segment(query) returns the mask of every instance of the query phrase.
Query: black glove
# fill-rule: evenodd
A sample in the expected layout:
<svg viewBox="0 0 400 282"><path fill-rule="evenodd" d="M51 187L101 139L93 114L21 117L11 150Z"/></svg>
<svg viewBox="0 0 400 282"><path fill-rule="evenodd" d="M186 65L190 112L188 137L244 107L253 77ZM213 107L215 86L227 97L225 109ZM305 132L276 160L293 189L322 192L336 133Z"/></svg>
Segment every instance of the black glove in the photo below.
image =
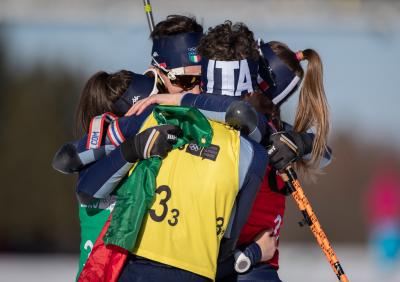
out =
<svg viewBox="0 0 400 282"><path fill-rule="evenodd" d="M52 167L56 170L62 173L68 174L76 172L80 170L83 166L83 164L80 158L76 148L73 144L67 143L60 148L55 155L52 162Z"/></svg>
<svg viewBox="0 0 400 282"><path fill-rule="evenodd" d="M312 147L313 139L310 134L304 133L298 133L291 131L286 131L282 132L273 133L270 138L269 142L270 146L268 148L268 155L270 159L270 162L275 169L279 171L285 168L290 164L294 162L306 154L311 153Z"/></svg>
<svg viewBox="0 0 400 282"><path fill-rule="evenodd" d="M157 126L151 127L136 135L130 138L121 144L121 150L125 160L132 163L138 160L146 159L157 156L158 157L163 158L167 156L168 152L172 150L172 145L176 144L177 138L182 136L182 131L179 127L171 125L161 125Z"/></svg>

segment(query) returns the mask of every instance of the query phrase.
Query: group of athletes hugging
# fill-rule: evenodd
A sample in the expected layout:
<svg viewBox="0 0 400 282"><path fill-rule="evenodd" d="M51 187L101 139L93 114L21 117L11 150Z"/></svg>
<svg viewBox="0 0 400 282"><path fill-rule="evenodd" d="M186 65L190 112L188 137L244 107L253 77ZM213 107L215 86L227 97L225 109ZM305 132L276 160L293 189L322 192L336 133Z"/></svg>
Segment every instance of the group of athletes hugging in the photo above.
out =
<svg viewBox="0 0 400 282"><path fill-rule="evenodd" d="M294 52L282 42L255 40L253 33L245 24L228 21L204 31L192 16L171 15L156 25L152 33L151 67L143 74L123 70L113 73L99 71L88 80L82 92L76 114L76 128L82 139L61 146L53 161L53 167L65 173L80 173L76 191L79 201L79 212L81 227L81 251L77 281L281 281L278 275L279 259L278 245L288 191L278 172L292 164L306 176L329 163L330 153L326 143L329 128L328 109L323 85L322 64L319 55L312 49ZM280 106L299 89L299 100L293 126L280 120ZM124 235L130 238L131 246L123 240ZM301 61L308 61L304 71ZM150 201L144 199L150 194Z"/></svg>

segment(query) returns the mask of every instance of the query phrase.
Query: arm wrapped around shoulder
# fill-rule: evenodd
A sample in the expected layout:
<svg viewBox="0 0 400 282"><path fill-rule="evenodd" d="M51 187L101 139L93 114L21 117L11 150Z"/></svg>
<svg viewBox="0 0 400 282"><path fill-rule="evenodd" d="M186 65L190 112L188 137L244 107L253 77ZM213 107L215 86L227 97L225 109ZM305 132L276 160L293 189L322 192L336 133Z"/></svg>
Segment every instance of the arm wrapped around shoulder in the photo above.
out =
<svg viewBox="0 0 400 282"><path fill-rule="evenodd" d="M311 135L307 133L298 133L291 131L285 131L272 134L269 141L268 154L270 162L275 169L280 170L284 169L290 164L294 162L306 154L308 154L311 152L313 144L313 139Z"/></svg>

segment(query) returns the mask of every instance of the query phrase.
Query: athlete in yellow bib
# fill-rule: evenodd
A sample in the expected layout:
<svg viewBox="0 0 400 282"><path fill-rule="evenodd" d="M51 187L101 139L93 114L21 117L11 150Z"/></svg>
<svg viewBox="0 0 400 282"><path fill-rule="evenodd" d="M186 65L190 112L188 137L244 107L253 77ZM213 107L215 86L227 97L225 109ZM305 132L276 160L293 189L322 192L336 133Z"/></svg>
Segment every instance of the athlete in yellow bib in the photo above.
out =
<svg viewBox="0 0 400 282"><path fill-rule="evenodd" d="M252 203L257 193L264 175L267 162L267 154L262 146L241 136L239 132L221 124L210 122L214 133L211 147L202 149L196 144L189 144L180 150L174 150L164 159L157 178L156 197L142 226L140 237L133 252L137 256L131 256L122 273L119 281L197 281L206 281L215 280L218 256L229 254L251 209ZM253 91L253 78L257 76L258 57L254 60L244 58L240 60L215 62L206 60L202 65L202 74L203 90L213 94L225 94L237 96ZM151 118L145 122L143 129L155 125ZM225 237L228 243L221 246L221 241ZM255 48L254 53L258 56L258 52ZM249 135L254 131L248 131Z"/></svg>
<svg viewBox="0 0 400 282"><path fill-rule="evenodd" d="M258 189L266 164L265 152L262 147L240 136L240 132L230 128L225 125L210 121L213 132L212 145L204 149L193 143L187 144L183 148L174 150L164 159L157 178L156 198L143 223L140 235L133 253L139 257L139 262L143 262L143 258L160 264L150 266L159 267L163 264L187 271L198 275L199 281L215 280L217 259L221 240L225 233L229 236L230 232L229 228L236 224L233 220L236 216L231 216L236 198L239 192L245 190L252 190L254 195ZM136 268L138 259L134 258L126 266L119 281L130 281L135 272L132 268ZM142 130L155 125L155 120L151 115L142 126ZM255 148L260 151L255 154ZM145 265L141 264L140 269Z"/></svg>
<svg viewBox="0 0 400 282"><path fill-rule="evenodd" d="M220 241L226 229L235 199L239 189L239 167L240 133L221 124L210 122L214 133L211 147L203 148L194 143L186 145L182 150L173 150L163 162L157 178L156 198L142 226L142 231L134 253L140 256L192 272L213 279L216 271L218 249ZM155 125L154 117L150 117L143 126L144 129ZM187 255L190 249L190 256Z"/></svg>

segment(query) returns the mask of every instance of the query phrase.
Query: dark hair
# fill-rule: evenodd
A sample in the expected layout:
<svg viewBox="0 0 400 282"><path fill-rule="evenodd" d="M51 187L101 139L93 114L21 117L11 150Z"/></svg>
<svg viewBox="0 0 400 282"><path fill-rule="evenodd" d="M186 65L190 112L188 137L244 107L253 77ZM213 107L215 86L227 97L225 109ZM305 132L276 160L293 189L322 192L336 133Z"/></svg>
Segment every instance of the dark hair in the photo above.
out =
<svg viewBox="0 0 400 282"><path fill-rule="evenodd" d="M256 40L255 41L253 33L244 23L236 23L234 24L230 21L225 21L224 23L208 29L207 34L201 39L198 50L201 55L209 59L222 60L228 61L231 60L238 60L246 58L250 58L257 61L259 57L259 53Z"/></svg>
<svg viewBox="0 0 400 282"><path fill-rule="evenodd" d="M115 110L113 106L114 102L125 92L129 85L133 76L131 71L123 70L110 74L104 71L100 71L93 75L86 83L81 94L79 102L76 110L75 127L75 132L78 136L87 132L91 119L96 116L107 112L111 112L115 114Z"/></svg>
<svg viewBox="0 0 400 282"><path fill-rule="evenodd" d="M196 32L203 33L203 27L196 21L195 17L190 17L179 15L169 15L166 20L159 22L155 27L150 36L151 40L158 39L159 37L175 35L183 33Z"/></svg>

